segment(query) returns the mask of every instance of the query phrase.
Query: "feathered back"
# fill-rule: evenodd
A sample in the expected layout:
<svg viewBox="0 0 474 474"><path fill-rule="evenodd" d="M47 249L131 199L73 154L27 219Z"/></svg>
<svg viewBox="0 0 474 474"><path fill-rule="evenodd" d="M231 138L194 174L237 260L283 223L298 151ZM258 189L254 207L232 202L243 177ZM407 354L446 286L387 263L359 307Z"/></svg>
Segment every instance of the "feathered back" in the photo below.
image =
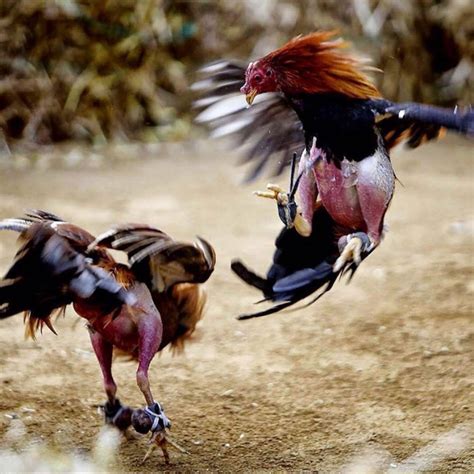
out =
<svg viewBox="0 0 474 474"><path fill-rule="evenodd" d="M380 93L364 71L375 69L366 65L363 60L349 55L341 51L350 44L341 40L330 40L337 32L332 31L328 32L318 32L296 37L280 48L263 57L260 61L269 65L277 75L277 81L282 91L289 94L336 92L354 98L366 99L380 97Z"/></svg>

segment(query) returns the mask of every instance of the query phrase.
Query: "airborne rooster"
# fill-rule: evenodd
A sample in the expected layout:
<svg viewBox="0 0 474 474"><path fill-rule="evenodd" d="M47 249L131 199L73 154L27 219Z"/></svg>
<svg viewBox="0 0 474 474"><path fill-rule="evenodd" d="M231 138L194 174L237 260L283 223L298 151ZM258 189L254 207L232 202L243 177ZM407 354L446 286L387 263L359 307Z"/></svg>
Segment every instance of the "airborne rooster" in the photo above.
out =
<svg viewBox="0 0 474 474"><path fill-rule="evenodd" d="M0 229L19 231L21 246L10 269L0 284L0 319L25 311L27 335L34 337L37 330L45 325L55 332L50 319L54 313L63 311L66 305L72 303L77 313L86 320L92 345L100 365L107 399L104 409L106 421L124 431L130 424L141 433L152 432L152 438L161 449L168 462L167 441L177 447L165 434L170 423L159 403L153 398L148 378L148 368L155 354L169 344L180 348L193 331L202 314L206 298L199 285L207 280L213 271L215 263L214 249L204 240L199 238L195 244L177 242L160 230L144 225L131 224L117 227L103 234L96 239L86 231L44 211L32 211L22 218L0 220ZM112 375L112 357L114 348L139 360L136 375L137 384L146 401L146 409L133 411L122 405L116 396L117 387ZM118 264L106 249L120 250L127 253L130 265Z"/></svg>
<svg viewBox="0 0 474 474"><path fill-rule="evenodd" d="M198 122L209 122L214 128L214 135L237 134L240 143L254 141L245 161L257 160L248 179L258 176L272 154L278 157L275 174L279 175L288 163L290 153L303 151L299 163L299 173L288 194L277 185L268 185L267 190L256 195L277 200L280 217L286 226L277 240L274 262L265 279L253 274L240 262L234 262L232 269L248 283L262 290L266 299L283 302L269 310L244 317L260 316L271 313L295 303L327 284L325 291L329 290L338 276L348 271L354 272L361 261L379 245L382 237L384 216L394 193L395 176L389 157L389 150L403 140L412 148L437 137L446 129L465 134L474 134L474 112L444 109L412 103L395 104L383 98L364 72L369 69L363 61L344 53L341 49L347 45L339 40L332 40L333 32L318 32L294 39L279 49L248 65L247 69L235 63L225 62L215 63L203 69L204 77L194 88L207 91L197 104L203 110L197 118ZM239 90L245 94L248 105L256 104L248 111L244 110L241 97L236 96ZM299 196L299 207L293 200L297 189ZM271 93L257 98L260 93Z"/></svg>

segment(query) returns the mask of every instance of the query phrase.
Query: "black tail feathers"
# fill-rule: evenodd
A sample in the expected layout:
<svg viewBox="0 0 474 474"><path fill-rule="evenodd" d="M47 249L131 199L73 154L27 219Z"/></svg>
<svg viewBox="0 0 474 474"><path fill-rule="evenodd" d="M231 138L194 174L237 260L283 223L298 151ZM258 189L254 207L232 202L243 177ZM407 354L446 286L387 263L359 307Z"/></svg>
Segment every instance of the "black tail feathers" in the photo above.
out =
<svg viewBox="0 0 474 474"><path fill-rule="evenodd" d="M260 289L263 293L265 297L263 301L269 300L280 303L269 308L258 312L240 315L237 319L242 320L265 316L277 312L293 305L303 299L312 294L326 285L322 292L313 300L315 301L332 287L339 274L332 271L332 264L325 261L313 268L305 268L295 271L275 280L265 279L257 275L249 269L240 261L234 261L231 266L232 270L243 280L250 285ZM281 273L281 269L276 269L277 264L273 264L268 274L277 273Z"/></svg>
<svg viewBox="0 0 474 474"><path fill-rule="evenodd" d="M232 262L231 269L246 283L262 291L264 297L263 301L272 301L279 304L259 312L241 315L238 319L248 319L268 315L289 307L309 296L314 295L308 304L313 303L331 289L336 281L340 276L347 275L351 278L357 267L354 263L349 262L336 272L333 271L334 264L339 256L338 239L347 232L337 226L324 208L319 207L312 218L313 232L309 237L304 237L298 234L295 228L283 228L275 242L275 250L272 263L265 278L257 275L238 260ZM366 252L361 258L365 258L370 252Z"/></svg>

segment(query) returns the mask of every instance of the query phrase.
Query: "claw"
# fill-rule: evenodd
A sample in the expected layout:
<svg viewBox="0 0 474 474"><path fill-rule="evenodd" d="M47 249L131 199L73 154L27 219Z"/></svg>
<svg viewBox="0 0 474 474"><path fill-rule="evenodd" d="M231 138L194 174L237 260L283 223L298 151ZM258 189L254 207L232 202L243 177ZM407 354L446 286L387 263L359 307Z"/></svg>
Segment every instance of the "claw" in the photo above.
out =
<svg viewBox="0 0 474 474"><path fill-rule="evenodd" d="M166 464L170 464L170 458L168 450L168 447L171 447L184 454L189 454L189 452L183 448L174 441L166 430L161 430L159 431L153 432L149 442L151 445L144 457L142 463L144 463L150 456L156 447L159 447L162 451L164 459Z"/></svg>
<svg viewBox="0 0 474 474"><path fill-rule="evenodd" d="M334 265L333 270L336 273L340 271L348 262L352 261L358 266L362 261L361 254L363 247L363 243L361 238L357 237L351 237L344 248Z"/></svg>
<svg viewBox="0 0 474 474"><path fill-rule="evenodd" d="M278 184L274 184L270 183L266 186L268 190L273 191L278 194L284 193L285 195L286 193Z"/></svg>
<svg viewBox="0 0 474 474"><path fill-rule="evenodd" d="M275 193L271 192L263 191L254 191L254 193L256 196L270 199L276 199Z"/></svg>
<svg viewBox="0 0 474 474"><path fill-rule="evenodd" d="M289 201L288 195L279 185L270 183L266 185L267 191L256 191L253 193L259 197L261 197L276 200L278 205L288 205Z"/></svg>

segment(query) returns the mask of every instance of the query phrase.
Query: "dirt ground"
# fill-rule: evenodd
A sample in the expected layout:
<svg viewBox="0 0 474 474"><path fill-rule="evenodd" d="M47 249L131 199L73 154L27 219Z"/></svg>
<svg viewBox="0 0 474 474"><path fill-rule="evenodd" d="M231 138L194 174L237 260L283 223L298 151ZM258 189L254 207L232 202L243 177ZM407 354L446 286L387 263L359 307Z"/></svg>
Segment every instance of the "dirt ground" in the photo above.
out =
<svg viewBox="0 0 474 474"><path fill-rule="evenodd" d="M209 294L207 313L185 355L174 357L167 351L152 362L151 387L173 423L173 435L191 454L172 453L172 468L180 471L304 470L324 472L342 471L356 458L379 453L383 471L420 452L444 434L460 427L472 435L474 354L473 310L474 171L472 142L448 140L413 152L398 152L392 157L400 183L386 219L390 229L380 248L364 263L350 286L341 283L315 305L302 310L239 323L234 316L250 310L259 295L236 278L229 270L230 260L238 255L254 268L264 273L272 255L274 238L280 226L273 203L253 197L250 191L265 185L267 178L249 187L238 184L245 171L235 166L236 159L220 145L208 142L175 147L120 149L121 156L135 153L134 160L102 160L99 151L83 162L71 151L62 167L50 169L50 159L39 157L34 167L5 167L0 170L0 218L19 215L26 208L45 208L96 233L120 222L149 222L180 239L191 239L198 233L214 244L218 258L217 269L206 286ZM89 453L103 420L94 407L104 401L99 369L82 322L71 311L56 324L59 336L47 332L36 341L24 341L21 315L0 322L0 448L9 447L7 432L14 412L25 424L24 446L37 439L61 449ZM147 448L145 438L121 444L115 470L152 472L166 467L157 451L143 467L139 464ZM474 445L468 440L458 449L430 459L424 467L434 471L474 471ZM121 401L136 407L144 403L134 381L135 363L117 361L114 367ZM0 270L3 274L15 250L15 236L6 232L0 235ZM277 180L286 185L286 177Z"/></svg>

